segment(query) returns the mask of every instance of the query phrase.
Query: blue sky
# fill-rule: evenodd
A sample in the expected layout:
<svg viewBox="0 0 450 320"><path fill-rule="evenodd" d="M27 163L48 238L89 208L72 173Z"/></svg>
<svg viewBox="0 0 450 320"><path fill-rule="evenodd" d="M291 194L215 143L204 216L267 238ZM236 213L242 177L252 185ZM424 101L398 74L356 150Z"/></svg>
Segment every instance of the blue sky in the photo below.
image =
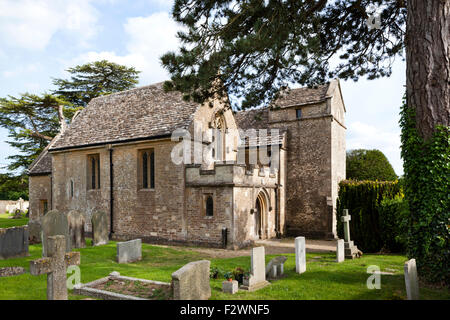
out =
<svg viewBox="0 0 450 320"><path fill-rule="evenodd" d="M105 59L130 66L142 71L139 85L145 85L168 79L168 74L160 65L158 58L166 51L177 49L178 43L175 34L178 27L170 18L171 1L157 0L75 0L0 0L0 97L27 92L40 93L53 89L51 78L69 77L65 70L71 66L101 59ZM361 148L381 150L388 158L397 174L403 174L403 169L400 154L400 130L398 125L400 106L405 84L405 63L398 58L391 77L371 81L365 80L341 82L342 90L346 107L347 149ZM0 128L0 167L8 163L6 157L17 152L5 142L8 138L6 130Z"/></svg>

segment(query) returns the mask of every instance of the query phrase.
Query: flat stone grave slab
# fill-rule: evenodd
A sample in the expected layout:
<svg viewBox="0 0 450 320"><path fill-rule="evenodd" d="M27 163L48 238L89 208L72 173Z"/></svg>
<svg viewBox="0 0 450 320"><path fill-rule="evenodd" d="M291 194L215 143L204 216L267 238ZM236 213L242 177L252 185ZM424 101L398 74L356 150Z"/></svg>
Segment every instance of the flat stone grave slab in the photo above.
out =
<svg viewBox="0 0 450 320"><path fill-rule="evenodd" d="M132 240L123 242L118 242L117 245L117 259L118 263L129 263L139 261L142 259L142 243L141 239L136 239Z"/></svg>
<svg viewBox="0 0 450 320"><path fill-rule="evenodd" d="M92 297L105 300L169 300L173 299L171 283L122 276L117 272L113 272L106 277L84 284L79 284L74 287L73 292L74 294Z"/></svg>

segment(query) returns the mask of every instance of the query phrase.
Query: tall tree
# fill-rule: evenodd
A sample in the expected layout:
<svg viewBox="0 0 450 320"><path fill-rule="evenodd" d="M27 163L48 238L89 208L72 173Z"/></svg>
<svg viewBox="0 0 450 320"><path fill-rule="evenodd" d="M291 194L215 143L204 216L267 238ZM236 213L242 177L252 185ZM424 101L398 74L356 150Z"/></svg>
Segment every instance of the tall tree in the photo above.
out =
<svg viewBox="0 0 450 320"><path fill-rule="evenodd" d="M134 67L130 67L103 60L82 65L78 65L67 70L71 75L70 79L62 79L58 78L53 80L53 84L58 88L52 93L63 96L73 105L83 107L92 99L96 97L126 90L134 87L138 82L138 76L141 71L136 71Z"/></svg>
<svg viewBox="0 0 450 320"><path fill-rule="evenodd" d="M8 165L8 169L12 171L22 168L23 169L27 168L59 131L60 127L65 126L67 121L76 109L69 107L63 107L69 103L62 98L47 94L37 95L26 93L17 97L9 96L6 98L0 98L0 125L9 131L8 137L13 139L7 143L18 149L18 153L7 158L13 161Z"/></svg>
<svg viewBox="0 0 450 320"><path fill-rule="evenodd" d="M450 0L444 0L265 0L176 0L173 9L173 18L187 29L178 34L182 44L178 53L169 52L160 59L171 75L171 81L165 84L166 89L183 91L186 99L203 101L216 93L242 97L242 109L263 104L275 98L282 87L290 83L312 86L334 77L357 80L362 76L373 79L390 75L394 58L403 56L406 47L407 80L406 105L404 111L409 117L402 119L402 155L405 165L406 196L411 206L411 226L431 226L425 233L418 229L410 234L415 239L410 247L409 255L417 258L420 272L430 280L450 281L450 265L449 199L436 183L440 181L448 181L449 167L445 160L449 158L450 93ZM415 197L416 189L429 191L428 195ZM213 79L221 78L224 87L213 86ZM434 177L433 189L423 185ZM427 144L438 145L433 152L423 152L431 148ZM415 145L409 142L415 139L421 143ZM417 145L424 147L417 151Z"/></svg>
<svg viewBox="0 0 450 320"><path fill-rule="evenodd" d="M346 159L346 171L347 179L358 180L368 180L391 181L397 180L398 178L393 168L384 154L380 151L375 149L371 150L360 149L356 149L347 152Z"/></svg>
<svg viewBox="0 0 450 320"><path fill-rule="evenodd" d="M8 170L26 169L41 152L59 131L69 124L75 112L82 109L92 98L133 88L138 82L139 70L103 60L73 67L67 70L71 75L70 79L53 79L53 83L58 87L50 94L37 95L26 93L17 97L11 96L0 98L0 126L6 128L9 132L9 136L12 140L7 142L12 146L18 149L18 154L8 157L12 161L8 166Z"/></svg>

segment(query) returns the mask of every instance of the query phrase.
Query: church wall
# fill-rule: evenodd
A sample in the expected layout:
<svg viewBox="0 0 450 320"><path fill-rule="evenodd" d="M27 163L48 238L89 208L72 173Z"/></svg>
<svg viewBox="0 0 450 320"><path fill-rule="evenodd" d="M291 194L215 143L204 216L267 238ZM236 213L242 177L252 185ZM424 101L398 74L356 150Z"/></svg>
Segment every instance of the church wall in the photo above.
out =
<svg viewBox="0 0 450 320"><path fill-rule="evenodd" d="M332 195L331 130L331 116L327 115L328 105L324 103L300 107L303 111L301 120L296 119L295 108L281 109L270 111L269 117L270 125L274 128L286 128L288 132L287 142L286 221L286 231L288 235L303 235L308 237L317 238L332 237L333 210L327 203L327 196L330 200Z"/></svg>
<svg viewBox="0 0 450 320"><path fill-rule="evenodd" d="M85 215L87 223L87 231L91 231L91 224L90 222L92 214L96 211L103 211L109 214L109 151L104 147L85 150L77 150L69 152L55 153L52 154L53 171L53 209L68 213L71 210L77 210L81 212ZM90 154L99 154L100 166L100 189L88 189L87 159ZM73 182L73 197L71 192Z"/></svg>
<svg viewBox="0 0 450 320"><path fill-rule="evenodd" d="M187 241L194 243L197 242L207 243L214 247L222 247L222 229L226 227L229 233L232 229L233 199L233 187L206 187L187 187L185 192L186 206L186 217L188 222L187 227ZM212 194L213 202L213 216L206 216L205 197ZM230 243L230 238L227 242Z"/></svg>
<svg viewBox="0 0 450 320"><path fill-rule="evenodd" d="M36 220L44 215L43 201L47 201L47 206L48 210L51 210L51 175L40 175L38 176L29 176L29 216L30 220Z"/></svg>

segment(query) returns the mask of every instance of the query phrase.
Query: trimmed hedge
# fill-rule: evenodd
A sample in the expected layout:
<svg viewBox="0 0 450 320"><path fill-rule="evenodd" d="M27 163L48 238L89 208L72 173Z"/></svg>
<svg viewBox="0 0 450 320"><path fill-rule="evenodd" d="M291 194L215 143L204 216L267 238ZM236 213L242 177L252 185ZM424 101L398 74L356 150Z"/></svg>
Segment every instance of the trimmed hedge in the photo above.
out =
<svg viewBox="0 0 450 320"><path fill-rule="evenodd" d="M398 226L401 216L398 212L400 206L404 211L403 204L398 203L403 197L402 191L398 181L393 182L389 181L360 181L346 180L340 182L337 203L337 229L339 238L344 238L343 231L343 223L340 221L343 214L343 209L348 209L351 216L350 227L351 241L352 239L361 251L369 253L378 252L383 249L391 251L402 250L401 239L396 240L396 236L402 236L402 232ZM386 202L386 200L397 199L397 203Z"/></svg>

